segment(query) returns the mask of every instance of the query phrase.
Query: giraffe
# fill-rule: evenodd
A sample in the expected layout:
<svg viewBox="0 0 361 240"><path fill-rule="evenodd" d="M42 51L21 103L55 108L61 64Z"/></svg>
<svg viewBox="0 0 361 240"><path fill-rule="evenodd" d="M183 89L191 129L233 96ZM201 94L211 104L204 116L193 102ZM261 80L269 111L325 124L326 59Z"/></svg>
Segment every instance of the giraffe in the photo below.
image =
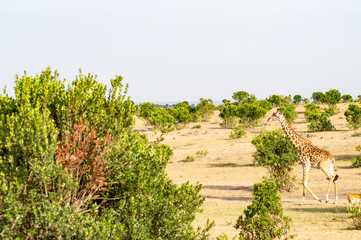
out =
<svg viewBox="0 0 361 240"><path fill-rule="evenodd" d="M337 190L337 186L336 182L339 176L335 174L334 170L335 158L329 151L318 148L312 145L311 141L302 137L295 132L290 125L281 111L278 109L267 121L275 121L279 120L284 131L287 136L299 152L299 159L303 167L303 196L300 205L303 205L304 199L305 201L306 190L317 200L321 201L310 189L307 184L308 184L308 179L310 168L312 167L321 169L326 175L329 181L329 182L325 198L326 198L326 203L329 201L328 196L332 182L333 182L334 186L335 196L335 204L337 204L338 199Z"/></svg>

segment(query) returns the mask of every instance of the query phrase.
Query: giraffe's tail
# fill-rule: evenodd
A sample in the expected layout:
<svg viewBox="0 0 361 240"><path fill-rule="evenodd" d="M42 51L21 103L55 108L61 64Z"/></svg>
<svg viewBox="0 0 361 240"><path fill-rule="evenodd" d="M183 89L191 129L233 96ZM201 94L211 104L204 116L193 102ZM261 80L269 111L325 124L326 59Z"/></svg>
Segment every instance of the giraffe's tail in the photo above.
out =
<svg viewBox="0 0 361 240"><path fill-rule="evenodd" d="M335 175L334 180L333 178L333 182L336 182L339 177L339 175Z"/></svg>

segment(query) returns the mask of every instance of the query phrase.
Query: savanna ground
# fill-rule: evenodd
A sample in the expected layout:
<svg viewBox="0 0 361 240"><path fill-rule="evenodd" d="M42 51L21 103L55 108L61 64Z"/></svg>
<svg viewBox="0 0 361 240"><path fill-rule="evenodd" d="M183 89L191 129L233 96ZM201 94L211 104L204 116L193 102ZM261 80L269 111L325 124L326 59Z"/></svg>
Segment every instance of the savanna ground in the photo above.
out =
<svg viewBox="0 0 361 240"><path fill-rule="evenodd" d="M216 112L208 122L200 123L192 123L186 128L165 134L165 139L163 143L168 145L173 149L174 154L167 168L167 173L175 183L180 184L188 181L193 184L199 183L203 185L202 193L206 198L202 213L197 214L194 226L204 226L208 218L215 221L215 225L211 231L211 240L224 233L231 239L239 233L234 227L238 218L252 201L252 192L253 184L262 180L262 177L268 174L265 168L254 166L252 155L256 150L250 141L263 129L272 130L282 127L279 122L266 122L267 118L273 113L274 109L267 113L266 117L260 121L259 126L251 129L247 129L247 137L232 140L229 136L231 129L225 129L220 126L221 120ZM302 195L302 167L299 163L294 167L293 174L297 179L297 188L291 192L281 192L284 214L293 218L291 233L296 235L296 239L358 239L361 235L361 231L353 230L348 230L350 219L346 209L347 199L347 194L352 192L361 193L361 169L351 168L351 159L359 154L354 147L361 144L361 136L357 137L352 136L355 132L347 128L347 122L343 114L348 104L338 104L339 113L330 118L337 131L321 132L312 132L308 131L304 115L304 107L301 105L297 107L298 116L292 126L300 135L313 141L314 145L327 150L334 154L336 159L336 171L339 176L338 185L339 200L337 205L333 204L334 200L333 186L329 195L330 201L326 205L324 198L328 183L325 175L320 169L310 169L309 186L313 192L324 201L321 202L315 200L307 192L304 206L299 205ZM147 132L151 139L152 133L144 121L137 119L136 129ZM207 156L197 156L196 151L208 151ZM195 162L186 161L186 156L194 156ZM201 128L192 128L199 124Z"/></svg>

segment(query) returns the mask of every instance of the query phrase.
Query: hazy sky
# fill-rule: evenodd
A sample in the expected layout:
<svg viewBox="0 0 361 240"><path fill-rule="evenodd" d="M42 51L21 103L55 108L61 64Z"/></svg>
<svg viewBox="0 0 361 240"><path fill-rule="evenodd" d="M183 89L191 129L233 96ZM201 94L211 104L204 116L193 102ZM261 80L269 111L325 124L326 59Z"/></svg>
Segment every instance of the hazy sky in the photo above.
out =
<svg viewBox="0 0 361 240"><path fill-rule="evenodd" d="M231 99L233 92L242 90L256 95L261 100L273 94L293 95L298 94L308 98L316 91L324 92L334 88L340 90L342 94L350 94L355 97L361 94L361 1L335 0L179 0L105 0L101 1L79 0L0 0L0 89L7 85L8 92L13 92L15 74L22 74L25 70L31 75L39 73L48 66L59 71L61 78L66 78L68 83L74 79L81 67L84 74L89 72L98 76L99 81L109 84L109 80L117 75L124 76L124 83L129 83L128 95L135 101L193 101L203 97L215 100Z"/></svg>

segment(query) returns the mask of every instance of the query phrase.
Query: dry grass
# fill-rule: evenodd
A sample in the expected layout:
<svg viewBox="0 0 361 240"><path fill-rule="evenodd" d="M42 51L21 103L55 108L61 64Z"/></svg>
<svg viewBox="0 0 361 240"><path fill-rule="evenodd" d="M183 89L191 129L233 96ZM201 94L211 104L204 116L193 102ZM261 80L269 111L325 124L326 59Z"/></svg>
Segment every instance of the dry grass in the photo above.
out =
<svg viewBox="0 0 361 240"><path fill-rule="evenodd" d="M172 161L167 168L167 172L175 183L179 184L189 181L194 184L198 182L203 184L202 194L207 197L206 201L203 207L203 213L198 214L194 226L204 226L207 219L214 220L216 224L211 233L213 239L224 233L231 237L238 235L237 231L234 227L238 216L242 214L244 208L252 203L252 188L253 184L262 180L262 176L267 176L267 171L263 168L253 166L252 154L256 150L251 143L252 138L259 133L262 128L272 130L281 127L278 122L265 123L265 119L271 115L273 111L270 111L258 127L247 130L247 137L234 140L229 138L231 129L224 129L220 127L221 120L216 112L209 122L192 124L187 128L169 133L165 137L164 143L172 147L174 154ZM352 136L355 132L349 130L343 114L349 104L339 104L340 113L330 118L337 130L329 132L308 132L304 116L304 110L303 106L296 107L299 114L293 126L298 133L312 141L316 146L326 149L336 156L337 174L341 175L338 181L340 199L338 205L333 204L334 192L330 193L330 203L314 201L308 193L303 207L298 205L302 195L302 186L299 184L297 189L289 193L282 193L282 202L285 210L285 214L293 218L292 233L297 235L295 239L311 239L315 240L328 239L358 239L361 233L360 231L347 230L350 220L346 208L346 195L351 192L361 193L361 170L350 168L351 163L350 159L358 155L355 146L361 144L361 136ZM324 173L317 169L312 169L310 173L309 186L316 195L323 199L328 182ZM200 150L209 152L206 156L196 157L194 162L185 162L186 155L193 155ZM294 169L293 173L301 183L302 171L301 165L297 165ZM148 127L139 120L136 127L141 130ZM191 129L196 125L201 125L201 128ZM148 130L149 136L153 134Z"/></svg>

